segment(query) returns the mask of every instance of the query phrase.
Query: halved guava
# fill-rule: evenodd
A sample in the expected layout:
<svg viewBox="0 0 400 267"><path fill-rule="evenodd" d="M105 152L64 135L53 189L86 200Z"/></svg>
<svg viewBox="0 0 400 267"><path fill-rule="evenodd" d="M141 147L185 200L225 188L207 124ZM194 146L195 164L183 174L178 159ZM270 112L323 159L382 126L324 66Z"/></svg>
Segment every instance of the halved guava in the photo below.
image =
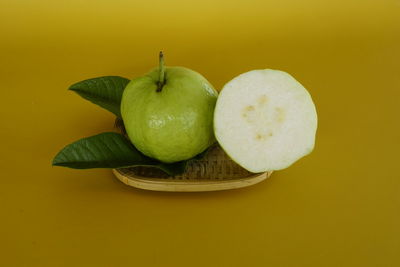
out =
<svg viewBox="0 0 400 267"><path fill-rule="evenodd" d="M314 147L317 124L317 115L315 106L309 93L302 85L286 72L276 70L266 69L249 71L236 77L225 85L219 95L214 114L214 130L216 138L223 149L234 161L249 171L254 173L284 169L312 151Z"/></svg>

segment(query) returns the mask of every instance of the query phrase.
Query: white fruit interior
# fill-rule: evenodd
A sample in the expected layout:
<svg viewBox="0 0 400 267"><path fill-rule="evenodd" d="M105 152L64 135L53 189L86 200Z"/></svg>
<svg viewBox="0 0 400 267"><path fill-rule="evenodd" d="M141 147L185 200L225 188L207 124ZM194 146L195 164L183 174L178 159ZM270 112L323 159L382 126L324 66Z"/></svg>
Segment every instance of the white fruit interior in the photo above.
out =
<svg viewBox="0 0 400 267"><path fill-rule="evenodd" d="M314 146L315 135L317 126L317 114L310 95L305 88L290 75L281 71L267 69L265 70L255 70L240 75L226 84L219 95L215 109L214 128L217 140L230 157L240 165L251 172L258 172L283 169L287 167L303 156L311 152Z"/></svg>

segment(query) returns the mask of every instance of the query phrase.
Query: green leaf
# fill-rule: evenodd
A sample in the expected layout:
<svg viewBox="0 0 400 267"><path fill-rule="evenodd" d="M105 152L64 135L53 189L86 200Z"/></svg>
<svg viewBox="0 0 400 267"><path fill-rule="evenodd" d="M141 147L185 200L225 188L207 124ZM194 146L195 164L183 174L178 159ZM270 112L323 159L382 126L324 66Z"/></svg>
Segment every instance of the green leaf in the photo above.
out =
<svg viewBox="0 0 400 267"><path fill-rule="evenodd" d="M182 174L186 169L187 161L183 161L169 164L160 162L144 155L136 149L126 137L121 134L110 132L100 134L82 139L68 145L59 152L54 159L52 164L55 166L60 166L78 169L103 168L123 168L140 166L144 166L157 168L172 176Z"/></svg>
<svg viewBox="0 0 400 267"><path fill-rule="evenodd" d="M160 163L159 165L155 166L168 174L172 176L183 174L185 171L189 161L187 159L186 161L182 161L174 163Z"/></svg>
<svg viewBox="0 0 400 267"><path fill-rule="evenodd" d="M77 169L100 168L118 168L136 166L145 166L159 164L158 162L143 155L121 134L110 132L100 134L81 139L69 145L68 145L57 154L53 161L53 165L73 168Z"/></svg>
<svg viewBox="0 0 400 267"><path fill-rule="evenodd" d="M126 86L129 82L129 80L125 78L117 76L106 76L85 80L74 84L68 89L75 92L85 99L86 99L93 103L98 105L107 110L115 114L116 116L121 117L120 110L120 105L123 92Z"/></svg>
<svg viewBox="0 0 400 267"><path fill-rule="evenodd" d="M185 172L188 165L191 161L195 160L199 160L204 158L210 150L212 146L211 146L204 151L190 159L174 163L162 163L156 167L173 176L175 175L179 175Z"/></svg>

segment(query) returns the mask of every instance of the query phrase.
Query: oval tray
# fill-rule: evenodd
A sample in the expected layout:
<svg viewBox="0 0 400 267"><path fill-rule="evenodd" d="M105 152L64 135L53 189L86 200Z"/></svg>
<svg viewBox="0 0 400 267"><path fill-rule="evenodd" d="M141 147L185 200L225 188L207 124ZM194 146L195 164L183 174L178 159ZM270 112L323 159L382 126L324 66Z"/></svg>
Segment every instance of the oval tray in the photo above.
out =
<svg viewBox="0 0 400 267"><path fill-rule="evenodd" d="M239 188L249 186L261 182L270 176L273 172L255 173L251 173L241 167L231 160L228 156L218 145L209 150L204 158L199 160L194 160L189 163L186 172L181 175L172 177L168 176L163 172L157 169L153 168L140 167L130 168L113 169L114 175L122 182L130 186L143 189L157 191L189 192L210 191L215 191Z"/></svg>

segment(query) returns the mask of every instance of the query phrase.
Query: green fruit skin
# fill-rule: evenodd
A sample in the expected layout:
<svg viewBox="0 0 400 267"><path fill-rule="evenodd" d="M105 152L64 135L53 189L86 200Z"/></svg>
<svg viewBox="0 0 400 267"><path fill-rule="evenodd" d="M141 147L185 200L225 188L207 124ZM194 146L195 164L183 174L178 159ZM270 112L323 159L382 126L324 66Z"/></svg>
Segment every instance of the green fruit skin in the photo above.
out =
<svg viewBox="0 0 400 267"><path fill-rule="evenodd" d="M213 130L213 115L218 93L208 81L199 73L183 67L165 67L165 83L161 92L157 92L157 87L159 76L159 68L155 69L144 76L132 80L124 90L121 106L121 112L127 133L132 143L145 155L159 160L166 163L176 162L189 159L202 152L215 142Z"/></svg>

